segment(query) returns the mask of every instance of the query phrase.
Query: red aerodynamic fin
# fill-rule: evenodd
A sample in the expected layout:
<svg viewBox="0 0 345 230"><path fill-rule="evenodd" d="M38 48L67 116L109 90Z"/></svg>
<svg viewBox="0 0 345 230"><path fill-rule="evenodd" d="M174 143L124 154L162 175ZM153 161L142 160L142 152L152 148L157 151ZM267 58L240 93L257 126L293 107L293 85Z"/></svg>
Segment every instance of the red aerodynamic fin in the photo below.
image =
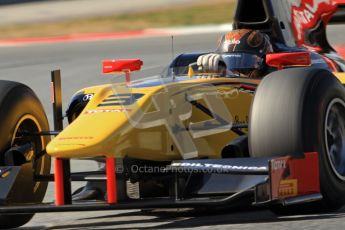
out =
<svg viewBox="0 0 345 230"><path fill-rule="evenodd" d="M306 39L305 37L308 32L314 30L319 26L320 22L323 22L326 26L333 15L337 10L337 1L331 0L302 0L299 5L293 5L291 11L292 15L291 19L292 29L298 46L302 46L302 45L306 44Z"/></svg>
<svg viewBox="0 0 345 230"><path fill-rule="evenodd" d="M337 52L344 58L345 58L345 46L340 46L336 47Z"/></svg>

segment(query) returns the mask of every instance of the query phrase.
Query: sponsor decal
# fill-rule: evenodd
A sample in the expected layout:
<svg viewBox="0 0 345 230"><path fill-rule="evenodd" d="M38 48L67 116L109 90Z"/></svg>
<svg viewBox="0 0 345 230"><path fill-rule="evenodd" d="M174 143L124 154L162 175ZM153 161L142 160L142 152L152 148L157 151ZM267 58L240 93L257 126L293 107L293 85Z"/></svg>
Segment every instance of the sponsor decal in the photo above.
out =
<svg viewBox="0 0 345 230"><path fill-rule="evenodd" d="M84 95L82 100L85 102L89 101L93 98L94 94L86 94Z"/></svg>
<svg viewBox="0 0 345 230"><path fill-rule="evenodd" d="M298 183L297 179L291 179L287 180L281 180L279 186L278 193L279 197L286 197L297 196L298 194L298 188L297 183Z"/></svg>
<svg viewBox="0 0 345 230"><path fill-rule="evenodd" d="M79 143L68 144L65 143L61 144L56 144L56 146L75 146L73 147L78 146L82 146L83 147L87 145Z"/></svg>
<svg viewBox="0 0 345 230"><path fill-rule="evenodd" d="M187 167L194 168L192 167L199 168L204 168L215 169L234 170L248 170L263 171L267 171L267 167L248 166L244 166L228 165L219 164L201 163L195 163L179 162L175 162L170 165L173 167Z"/></svg>
<svg viewBox="0 0 345 230"><path fill-rule="evenodd" d="M304 44L305 40L305 32L318 26L320 18L323 23L327 24L333 14L337 8L336 2L332 0L303 0L299 5L293 4L292 9L292 28L296 39L296 43L300 46Z"/></svg>
<svg viewBox="0 0 345 230"><path fill-rule="evenodd" d="M95 110L87 110L84 114L88 115L92 114L105 113L117 113L130 112L133 110L129 109L99 109Z"/></svg>
<svg viewBox="0 0 345 230"><path fill-rule="evenodd" d="M61 137L57 139L59 140L89 140L94 139L94 137L88 136L81 136L77 137Z"/></svg>
<svg viewBox="0 0 345 230"><path fill-rule="evenodd" d="M239 93L239 89L233 88L235 89L229 89L231 90L225 89L218 89L217 92L217 97L219 98L230 99L234 99L238 97Z"/></svg>
<svg viewBox="0 0 345 230"><path fill-rule="evenodd" d="M249 116L245 116L245 120L239 118L241 117L239 115L235 115L234 119L234 123L235 125L248 124L249 122Z"/></svg>
<svg viewBox="0 0 345 230"><path fill-rule="evenodd" d="M225 58L233 58L231 57L237 58L241 58L244 56L240 54L227 54L225 55L221 55Z"/></svg>
<svg viewBox="0 0 345 230"><path fill-rule="evenodd" d="M272 163L272 169L275 170L285 169L287 167L287 163L286 160L273 160Z"/></svg>

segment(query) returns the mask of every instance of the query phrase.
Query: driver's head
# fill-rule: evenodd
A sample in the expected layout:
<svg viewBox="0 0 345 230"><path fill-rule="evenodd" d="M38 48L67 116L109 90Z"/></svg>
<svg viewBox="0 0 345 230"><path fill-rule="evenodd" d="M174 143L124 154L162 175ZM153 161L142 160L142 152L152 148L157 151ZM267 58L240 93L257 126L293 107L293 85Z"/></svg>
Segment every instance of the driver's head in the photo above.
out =
<svg viewBox="0 0 345 230"><path fill-rule="evenodd" d="M221 55L226 65L228 70L238 74L242 74L251 77L257 77L258 73L262 70L263 66L265 65L264 60L266 53L273 52L272 46L269 39L268 35L256 30L242 29L238 29L230 32L223 36L220 41L216 52Z"/></svg>

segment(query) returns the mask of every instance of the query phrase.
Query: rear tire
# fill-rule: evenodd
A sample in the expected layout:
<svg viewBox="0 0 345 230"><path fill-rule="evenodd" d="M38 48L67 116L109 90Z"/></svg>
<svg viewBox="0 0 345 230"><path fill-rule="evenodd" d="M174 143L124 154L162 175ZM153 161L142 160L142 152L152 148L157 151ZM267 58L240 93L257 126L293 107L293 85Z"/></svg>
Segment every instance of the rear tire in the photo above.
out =
<svg viewBox="0 0 345 230"><path fill-rule="evenodd" d="M44 130L49 130L48 122L43 108L39 100L33 91L28 87L20 83L8 81L0 81L0 125L1 129L0 136L0 165L5 166L4 153L12 147L30 143L34 146L32 150L26 153L24 157L25 157L27 161L33 161L35 155L44 150L50 139L49 137L33 137L19 135L19 132L27 131L30 132L36 132ZM35 182L33 187L28 188L19 186L14 188L14 190L20 190L20 197L15 197L6 205L19 204L23 202L32 203L42 202L47 188L48 182ZM0 215L0 229L15 228L26 224L33 216L33 214L26 214L24 215ZM36 172L42 174L48 174L50 171L50 158L46 155L33 162L33 170L28 171L28 173ZM24 194L30 194L26 198ZM23 160L18 160L16 162L20 162ZM19 165L21 163L15 163Z"/></svg>
<svg viewBox="0 0 345 230"><path fill-rule="evenodd" d="M293 214L303 212L320 212L337 210L345 204L345 144L345 99L345 92L343 87L333 74L325 70L310 68L297 68L274 72L263 79L256 92L251 110L249 132L249 145L251 157L263 157L293 155L300 155L304 152L318 152L320 165L320 183L323 199L319 202L297 206L276 206L271 210L278 214Z"/></svg>

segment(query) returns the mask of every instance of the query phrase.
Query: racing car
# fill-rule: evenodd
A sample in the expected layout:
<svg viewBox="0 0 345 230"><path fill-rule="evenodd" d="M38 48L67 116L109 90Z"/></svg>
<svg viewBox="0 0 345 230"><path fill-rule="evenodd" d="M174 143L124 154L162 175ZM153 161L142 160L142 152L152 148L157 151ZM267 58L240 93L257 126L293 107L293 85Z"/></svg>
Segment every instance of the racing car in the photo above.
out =
<svg viewBox="0 0 345 230"><path fill-rule="evenodd" d="M195 68L198 58L205 53L180 54L160 77L131 82L131 73L140 70L143 64L140 59L120 60L104 60L103 73L123 73L127 81L84 88L74 94L64 116L62 112L61 85L60 71L52 71L51 79L54 129L50 130L43 107L34 92L27 86L17 82L0 81L0 123L2 129L0 135L0 228L14 228L26 224L35 213L131 209L229 207L241 205L265 206L278 214L291 214L299 212L330 211L337 210L345 204L345 89L345 62L327 41L326 32L327 23L345 23L344 11L345 1L341 0L240 0L237 4L233 25L235 29L247 29L256 30L268 35L274 50L263 57L269 70L256 79L232 72L221 74ZM73 201L71 187L72 181L103 181L106 185L105 200ZM93 159L106 162L105 170L72 173L70 163L74 159ZM54 182L55 190L55 200L47 203L42 203L49 181ZM63 128L63 118L68 117L69 126ZM54 164L54 173L50 173L51 159Z"/></svg>

